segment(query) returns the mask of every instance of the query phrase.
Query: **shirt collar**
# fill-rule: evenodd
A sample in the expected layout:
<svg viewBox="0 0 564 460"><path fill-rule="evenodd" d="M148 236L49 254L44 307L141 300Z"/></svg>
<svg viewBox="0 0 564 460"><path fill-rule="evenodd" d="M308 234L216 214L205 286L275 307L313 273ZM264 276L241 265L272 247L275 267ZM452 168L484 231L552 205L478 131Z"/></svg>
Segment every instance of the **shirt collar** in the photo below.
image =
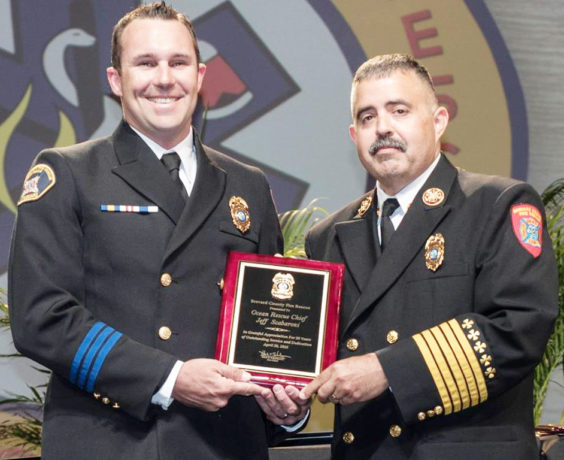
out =
<svg viewBox="0 0 564 460"><path fill-rule="evenodd" d="M440 153L427 169L418 177L398 192L395 196L399 203L402 214L407 213L408 209L415 198L418 192L427 180L439 162L441 156ZM379 181L376 184L376 188L378 203L380 208L386 199L394 197L387 194L382 190Z"/></svg>
<svg viewBox="0 0 564 460"><path fill-rule="evenodd" d="M182 164L187 165L191 164L195 155L193 137L193 130L191 126L187 136L179 143L171 149L166 149L130 125L130 126L148 146L155 154L160 161L164 153L176 152L180 157Z"/></svg>

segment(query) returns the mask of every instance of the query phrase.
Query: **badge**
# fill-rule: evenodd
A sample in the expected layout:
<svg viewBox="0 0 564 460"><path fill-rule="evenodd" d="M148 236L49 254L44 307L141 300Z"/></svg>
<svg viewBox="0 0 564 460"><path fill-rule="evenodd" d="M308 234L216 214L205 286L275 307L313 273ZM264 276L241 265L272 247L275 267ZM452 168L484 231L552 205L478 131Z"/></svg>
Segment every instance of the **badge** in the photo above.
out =
<svg viewBox="0 0 564 460"><path fill-rule="evenodd" d="M429 188L424 192L422 196L422 200L424 204L430 207L435 207L441 204L445 200L445 195L442 189L438 188Z"/></svg>
<svg viewBox="0 0 564 460"><path fill-rule="evenodd" d="M251 220L248 208L247 202L243 198L236 196L232 196L229 201L229 206L231 210L231 215L234 226L242 233L246 233L249 229L251 225Z"/></svg>
<svg viewBox="0 0 564 460"><path fill-rule="evenodd" d="M364 216L364 215L372 205L373 197L369 196L362 201L359 208L358 207L357 213L354 218L360 218Z"/></svg>
<svg viewBox="0 0 564 460"><path fill-rule="evenodd" d="M38 200L50 190L55 185L56 181L55 173L49 165L39 163L32 167L28 172L25 178L21 196L18 202L18 206L26 202Z"/></svg>
<svg viewBox="0 0 564 460"><path fill-rule="evenodd" d="M519 204L511 207L511 218L513 230L521 246L531 254L535 258L541 254L542 250L542 214L535 206L528 204Z"/></svg>
<svg viewBox="0 0 564 460"><path fill-rule="evenodd" d="M280 300L284 300L291 299L294 295L293 291L293 287L295 283L295 279L291 274L287 273L276 273L272 281L273 283L271 291L271 295L275 298Z"/></svg>
<svg viewBox="0 0 564 460"><path fill-rule="evenodd" d="M440 233L436 233L428 238L425 245L425 260L426 268L434 272L438 270L441 266L443 264L445 252L445 241L443 235Z"/></svg>

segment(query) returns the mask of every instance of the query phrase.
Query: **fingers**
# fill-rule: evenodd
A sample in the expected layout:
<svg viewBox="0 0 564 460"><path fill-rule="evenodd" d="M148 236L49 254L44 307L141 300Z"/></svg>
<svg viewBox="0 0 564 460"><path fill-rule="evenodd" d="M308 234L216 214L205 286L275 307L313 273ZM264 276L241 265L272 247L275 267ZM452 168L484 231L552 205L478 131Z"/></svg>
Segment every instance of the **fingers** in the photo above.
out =
<svg viewBox="0 0 564 460"><path fill-rule="evenodd" d="M230 395L235 395L235 394L244 396L261 395L265 389L257 385L252 383L240 382L233 382L230 389Z"/></svg>
<svg viewBox="0 0 564 460"><path fill-rule="evenodd" d="M310 404L309 398L304 400L300 397L300 393L298 389L292 386L282 387L284 386L276 384L271 390L264 391L260 396L256 396L256 400L267 416L267 418L276 424L292 425L303 418L306 414Z"/></svg>
<svg viewBox="0 0 564 460"><path fill-rule="evenodd" d="M251 379L251 374L243 370L236 367L226 365L222 363L218 362L220 366L219 369L220 374L224 377L238 382L249 382Z"/></svg>

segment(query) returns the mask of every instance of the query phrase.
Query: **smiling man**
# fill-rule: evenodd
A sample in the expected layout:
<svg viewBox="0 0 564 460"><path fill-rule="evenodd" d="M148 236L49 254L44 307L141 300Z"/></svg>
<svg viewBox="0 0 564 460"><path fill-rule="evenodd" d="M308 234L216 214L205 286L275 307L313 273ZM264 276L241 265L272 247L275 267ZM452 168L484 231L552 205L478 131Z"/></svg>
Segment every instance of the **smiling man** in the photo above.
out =
<svg viewBox="0 0 564 460"><path fill-rule="evenodd" d="M125 15L114 28L112 40L112 66L106 71L112 91L121 98L124 120L111 137L63 148L40 151L25 180L12 242L9 276L9 304L15 346L23 353L52 370L45 406L42 459L166 459L177 458L222 459L229 458L268 459L267 442L282 429L274 427L283 423L288 431L298 427L308 410L309 400L300 400L297 388L277 385L271 391L250 383L248 373L213 360L221 299L220 282L229 250L270 254L282 251L281 235L269 187L261 171L235 161L202 145L191 123L206 68L200 61L196 37L186 17L163 3L142 6Z"/></svg>
<svg viewBox="0 0 564 460"><path fill-rule="evenodd" d="M557 311L557 281L554 257L540 198L529 185L510 179L474 174L455 168L440 151L440 139L448 123L448 112L438 104L429 72L409 55L384 55L368 60L355 72L351 100L353 123L349 129L363 167L376 179L376 188L318 224L306 238L309 257L346 264L346 275L340 321L339 359L301 392L304 399L316 393L322 402L334 402L336 411L332 457L336 459L538 459L532 420L532 372L541 357Z"/></svg>

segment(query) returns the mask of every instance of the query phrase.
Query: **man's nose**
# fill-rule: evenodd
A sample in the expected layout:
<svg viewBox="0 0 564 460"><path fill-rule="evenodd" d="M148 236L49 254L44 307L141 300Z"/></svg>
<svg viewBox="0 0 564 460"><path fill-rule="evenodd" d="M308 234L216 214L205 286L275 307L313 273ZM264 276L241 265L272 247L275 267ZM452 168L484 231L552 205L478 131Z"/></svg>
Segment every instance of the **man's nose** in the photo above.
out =
<svg viewBox="0 0 564 460"><path fill-rule="evenodd" d="M382 115L377 117L376 124L376 134L379 136L387 135L392 133L392 126L391 121L388 115Z"/></svg>
<svg viewBox="0 0 564 460"><path fill-rule="evenodd" d="M168 63L160 63L157 68L157 71L155 77L155 82L162 86L168 86L174 84L174 76L173 72Z"/></svg>

